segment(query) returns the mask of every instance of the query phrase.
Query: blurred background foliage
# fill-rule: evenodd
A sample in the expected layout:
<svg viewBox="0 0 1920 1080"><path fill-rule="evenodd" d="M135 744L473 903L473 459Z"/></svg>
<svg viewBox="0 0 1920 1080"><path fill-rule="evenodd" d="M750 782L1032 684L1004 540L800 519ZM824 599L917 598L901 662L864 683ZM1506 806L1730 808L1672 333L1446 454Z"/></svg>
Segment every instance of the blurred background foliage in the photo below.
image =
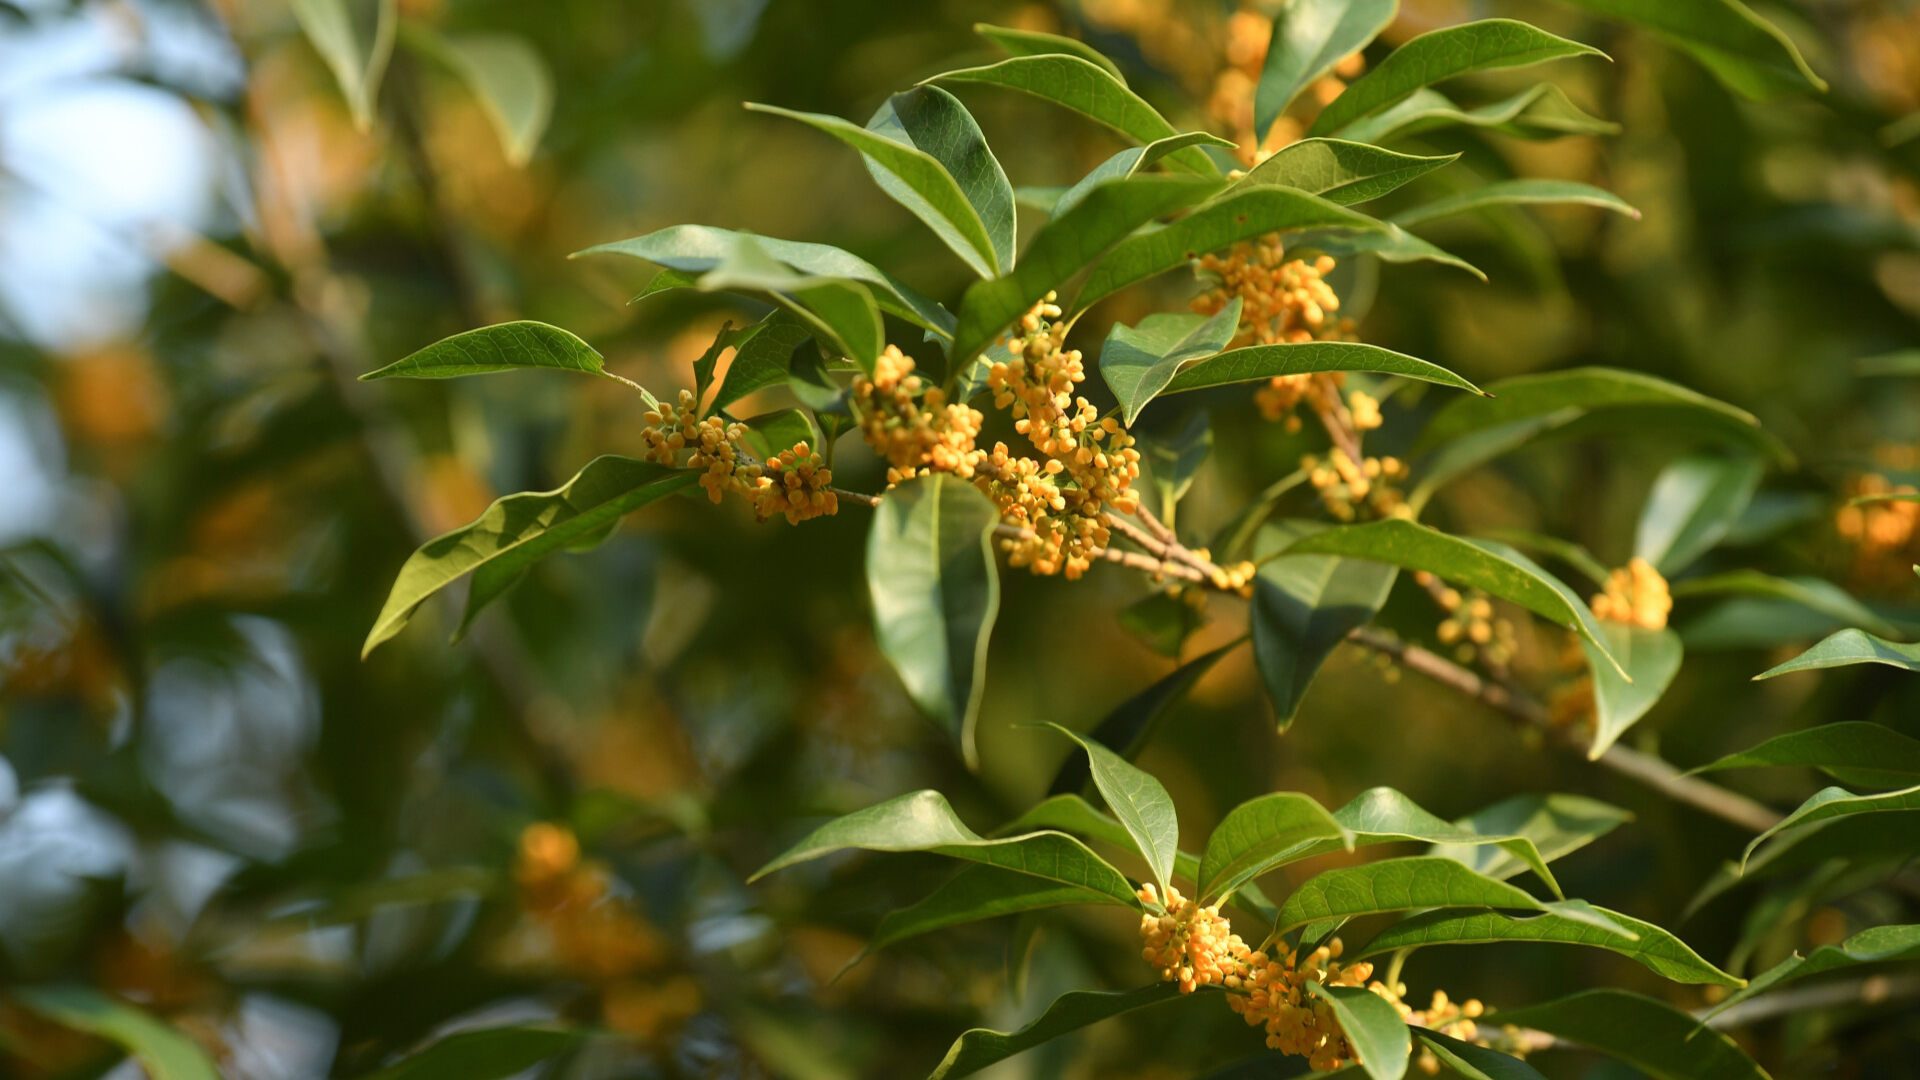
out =
<svg viewBox="0 0 1920 1080"><path fill-rule="evenodd" d="M691 384L690 365L741 302L679 291L628 306L646 271L565 256L587 246L689 221L843 246L951 304L966 273L828 138L739 108L745 99L863 119L894 90L990 48L969 29L978 20L1080 35L1121 60L1135 86L1179 124L1251 141L1250 42L1265 46L1264 5L1205 0L641 0L399 0L403 36L364 130L284 0L13 0L0 6L0 975L11 987L91 987L160 1015L212 1051L235 1080L363 1075L448 1032L511 1025L579 1024L556 1068L568 1076L919 1076L964 1026L1017 1024L1064 988L1134 985L1127 922L1098 913L924 937L834 978L882 913L919 897L935 863L914 857L805 867L748 889L743 877L819 818L932 786L984 830L1042 795L1067 745L1014 725L1049 719L1082 729L1174 666L1112 618L1152 586L1114 569L1072 583L1011 573L990 657L978 776L968 774L875 652L863 582L864 510L791 529L688 498L652 508L595 551L545 562L458 647L445 643L456 613L430 605L410 631L363 663L358 646L406 553L511 491L553 488L598 452L637 452L638 404L614 383L553 376L363 385L355 377L456 330L521 316L568 326L660 395ZM1920 140L1900 140L1920 104L1920 9L1905 0L1810 0L1761 6L1832 85L1829 94L1748 102L1658 39L1546 1L1406 0L1386 43L1469 18L1508 14L1606 49L1614 62L1554 65L1545 75L1621 134L1528 143L1464 127L1421 138L1486 180L1520 174L1597 182L1643 210L1638 222L1577 206L1460 217L1433 238L1488 271L1489 284L1427 263L1335 278L1366 340L1442 363L1476 381L1589 363L1655 373L1750 409L1799 456L1768 480L1740 559L1843 582L1891 618L1920 612L1914 503L1847 511L1846 495L1920 481L1920 394L1856 362L1913 347L1920 313ZM1640 819L1562 865L1566 891L1675 928L1706 957L1724 958L1759 890L1740 889L1682 922L1686 901L1744 834L1533 743L1482 709L1342 651L1282 738L1243 649L1210 672L1141 761L1170 787L1195 837L1247 796L1287 788L1332 804L1384 784L1451 818L1520 791L1582 791L1632 809ZM1630 741L1687 767L1821 718L1875 719L1920 736L1920 690L1884 668L1749 684L1746 677L1838 626L1747 599L1721 606L1680 601L1691 663ZM1618 566L1651 479L1681 444L1649 431L1551 444L1455 483L1434 511L1455 532L1523 528L1575 539ZM1193 1076L1259 1048L1229 1013L1180 1004L1166 1025L1107 1024L1002 1065L996 1076ZM1616 956L1484 949L1417 954L1406 977L1499 1005L1606 983L1702 1004ZM1741 1036L1777 1076L1920 1076L1920 1014L1856 1029L1870 1008L1794 1016ZM1208 533L1311 449L1232 388L1205 396L1217 457L1181 508L1181 522ZM1122 145L1070 114L984 91L967 98L1017 186L1069 183ZM406 35L530 45L552 86L550 122L518 163L470 86ZM0 1002L0 1073L31 1078L138 1075L139 1066L30 995ZM1750 969L1884 918L1889 893L1808 910L1760 946ZM1081 334L1185 301L1190 281L1104 302ZM1812 792L1810 778L1764 772L1727 783L1783 804ZM835 467L841 486L876 491L884 469L850 439ZM1221 602L1185 651L1194 656L1244 632L1240 607ZM1407 587L1386 618L1430 640L1438 612ZM1553 669L1560 639L1522 628L1516 668ZM1178 431L1185 400L1148 411L1146 430ZM514 1072L518 1047L483 1053L489 1076ZM1575 1056L1553 1075L1620 1076ZM778 388L741 413L787 404Z"/></svg>

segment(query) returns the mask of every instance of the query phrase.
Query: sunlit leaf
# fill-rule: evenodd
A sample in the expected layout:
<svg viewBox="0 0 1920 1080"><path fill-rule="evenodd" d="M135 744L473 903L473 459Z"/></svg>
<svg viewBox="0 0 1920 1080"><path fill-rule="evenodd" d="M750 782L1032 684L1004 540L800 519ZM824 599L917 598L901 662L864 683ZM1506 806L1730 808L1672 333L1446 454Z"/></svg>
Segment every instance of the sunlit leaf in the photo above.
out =
<svg viewBox="0 0 1920 1080"><path fill-rule="evenodd" d="M363 380L397 377L412 378L447 378L512 370L544 368L605 375L602 356L584 341L566 330L543 323L524 320L483 327L452 335L379 369L359 376Z"/></svg>
<svg viewBox="0 0 1920 1080"><path fill-rule="evenodd" d="M1875 814L1920 809L1920 785L1876 795L1858 795L1838 787L1828 787L1810 797L1785 818L1749 843L1742 855L1741 865L1743 869L1758 847L1770 839L1787 831L1815 823L1862 814Z"/></svg>
<svg viewBox="0 0 1920 1080"><path fill-rule="evenodd" d="M1398 0L1293 0L1278 13L1255 95L1255 135L1263 143L1275 121L1301 91L1331 71L1345 57L1362 49L1396 17Z"/></svg>
<svg viewBox="0 0 1920 1080"><path fill-rule="evenodd" d="M1291 724L1319 667L1352 630L1371 621L1386 601L1397 578L1397 568L1378 562L1343 558L1335 555L1300 555L1269 558L1312 530L1306 522L1290 522L1261 528L1255 543L1254 556L1260 560L1250 616L1256 662L1282 731Z"/></svg>
<svg viewBox="0 0 1920 1080"><path fill-rule="evenodd" d="M1620 990L1599 989L1586 991L1535 1006L1499 1011L1499 1022L1542 1031L1615 1057L1659 1080L1768 1080L1768 1076L1724 1033L1699 1029L1694 1018L1664 1002Z"/></svg>
<svg viewBox="0 0 1920 1080"><path fill-rule="evenodd" d="M954 737L969 762L975 761L973 729L984 684L986 650L999 603L999 583L990 540L1000 517L992 502L968 483L952 476L936 474L905 481L887 493L875 513L867 547L867 575L879 648L896 669L915 703Z"/></svg>
<svg viewBox="0 0 1920 1080"><path fill-rule="evenodd" d="M1411 181L1457 160L1460 154L1426 157L1397 153L1363 143L1314 137L1288 145L1251 169L1236 187L1275 185L1298 189L1341 205L1358 204L1384 195Z"/></svg>
<svg viewBox="0 0 1920 1080"><path fill-rule="evenodd" d="M1614 194L1588 184L1562 180L1536 179L1516 179L1491 182L1472 189L1426 202L1392 217L1393 223L1404 228L1460 214L1498 206L1523 205L1581 205L1597 207L1638 219L1641 213Z"/></svg>
<svg viewBox="0 0 1920 1080"><path fill-rule="evenodd" d="M1283 903L1275 934L1325 920L1437 907L1481 907L1545 911L1542 902L1519 888L1479 874L1453 859L1416 855L1325 871L1305 882Z"/></svg>
<svg viewBox="0 0 1920 1080"><path fill-rule="evenodd" d="M1634 937L1625 936L1554 911L1519 917L1486 910L1443 909L1419 913L1387 927L1355 955L1359 958L1430 945L1523 942L1569 944L1601 948L1623 955L1676 982L1737 987L1743 982L1711 965L1675 936L1656 926L1604 908L1592 909L1629 931Z"/></svg>
<svg viewBox="0 0 1920 1080"><path fill-rule="evenodd" d="M1807 576L1778 577L1754 569L1737 569L1673 583L1671 591L1675 598L1721 595L1745 596L1786 601L1839 622L1853 625L1883 636L1903 636L1901 628L1884 619L1840 587L1823 579Z"/></svg>
<svg viewBox="0 0 1920 1080"><path fill-rule="evenodd" d="M1106 181L1135 175L1169 154L1186 147L1207 145L1233 148L1238 145L1205 132L1188 132L1157 140L1143 147L1130 147L1115 154L1070 187L1060 189L1056 197L1042 207L1051 215L1061 214L1072 208L1095 186Z"/></svg>
<svg viewBox="0 0 1920 1080"><path fill-rule="evenodd" d="M1164 898L1173 875L1179 836L1177 819L1171 798L1158 780L1101 744L1057 724L1045 725L1072 739L1086 752L1094 783L1113 814L1126 829L1147 861Z"/></svg>
<svg viewBox="0 0 1920 1080"><path fill-rule="evenodd" d="M978 33L992 40L1013 56L1029 56L1059 54L1074 56L1099 66L1123 86L1127 83L1123 73L1108 57L1085 43L1073 38L1043 32L1005 27L984 23L975 23L973 29Z"/></svg>
<svg viewBox="0 0 1920 1080"><path fill-rule="evenodd" d="M958 100L938 87L922 86L891 96L867 123L867 129L924 152L940 163L977 214L991 242L996 273L1007 274L1014 266L1016 233L1014 195L1008 179L973 118ZM934 230L946 244L967 259L972 249L972 239L955 223L952 208L934 201L869 153L862 153L870 173L884 191ZM934 195L945 193L944 185Z"/></svg>
<svg viewBox="0 0 1920 1080"><path fill-rule="evenodd" d="M1122 422L1130 428L1143 408L1172 380L1180 366L1220 353L1238 331L1243 299L1238 296L1212 317L1189 313L1159 313L1147 316L1134 328L1116 322L1100 351L1099 368L1102 377L1122 405Z"/></svg>
<svg viewBox="0 0 1920 1080"><path fill-rule="evenodd" d="M1820 946L1804 957L1796 954L1750 980L1746 987L1728 996L1707 1013L1703 1019L1710 1019L1742 1002L1791 980L1865 964L1920 959L1920 925L1887 925L1868 929L1855 934L1839 944Z"/></svg>
<svg viewBox="0 0 1920 1080"><path fill-rule="evenodd" d="M735 236L731 249L696 282L700 290L766 293L810 326L817 336L840 354L854 360L871 374L885 345L885 334L879 308L867 286L858 281L797 273L772 256L755 237L743 234Z"/></svg>
<svg viewBox="0 0 1920 1080"><path fill-rule="evenodd" d="M1759 680L1793 672L1869 663L1888 665L1910 671L1920 672L1920 645L1904 645L1887 641L1857 629L1850 628L1836 632L1800 655L1755 677Z"/></svg>
<svg viewBox="0 0 1920 1080"><path fill-rule="evenodd" d="M796 408L780 410L741 421L747 429L747 441L756 455L765 460L795 447L797 443L806 442L812 450L819 447L819 434L805 412Z"/></svg>
<svg viewBox="0 0 1920 1080"><path fill-rule="evenodd" d="M1542 861L1550 862L1580 849L1634 817L1629 811L1583 796L1557 793L1516 795L1455 821L1456 827L1487 836L1511 835L1532 841ZM1490 877L1503 880L1529 869L1528 861L1504 847L1485 844L1464 845L1439 842L1427 853L1454 858Z"/></svg>
<svg viewBox="0 0 1920 1080"><path fill-rule="evenodd" d="M1875 787L1899 787L1920 781L1920 741L1878 723L1842 721L1773 737L1745 751L1725 756L1690 771L1689 775L1726 769L1793 766L1817 768L1844 783Z"/></svg>
<svg viewBox="0 0 1920 1080"><path fill-rule="evenodd" d="M520 1074L582 1042L585 1037L581 1032L549 1027L505 1026L454 1033L438 1040L389 1067L368 1075L367 1080L500 1080Z"/></svg>
<svg viewBox="0 0 1920 1080"><path fill-rule="evenodd" d="M1308 993L1327 1002L1366 1074L1374 1080L1400 1080L1405 1074L1411 1049L1409 1028L1392 1003L1363 987L1326 986L1310 981L1305 985Z"/></svg>
<svg viewBox="0 0 1920 1080"><path fill-rule="evenodd" d="M413 554L401 568L390 593L363 646L362 657L399 632L422 602L462 575L478 571L460 626L463 632L484 605L504 591L527 566L553 552L600 532L624 515L694 483L695 473L608 454L591 462L563 486L551 492L520 493L497 499L477 521L432 540Z"/></svg>
<svg viewBox="0 0 1920 1080"><path fill-rule="evenodd" d="M1738 0L1702 0L1681 4L1668 3L1663 0L1567 0L1588 10L1647 28L1686 50L1729 86L1751 98L1763 100L1784 93L1827 90L1827 84L1812 71L1788 36Z"/></svg>
<svg viewBox="0 0 1920 1080"><path fill-rule="evenodd" d="M1420 89L1394 106L1346 126L1340 134L1349 140L1378 144L1397 136L1406 136L1455 125L1485 128L1520 138L1547 139L1570 135L1611 135L1621 130L1618 124L1593 117L1574 105L1557 85L1542 82L1502 100L1483 106L1465 109L1433 89Z"/></svg>
<svg viewBox="0 0 1920 1080"><path fill-rule="evenodd" d="M1553 35L1522 22L1505 19L1489 19L1431 31L1409 40L1368 73L1350 85L1321 112L1309 131L1310 136L1335 134L1347 124L1392 105L1425 86L1470 73L1529 65L1564 57L1602 54L1597 49Z"/></svg>
<svg viewBox="0 0 1920 1080"><path fill-rule="evenodd" d="M377 93L391 55L398 22L398 0L290 0L293 12L307 38L330 69L348 105L356 127L363 133L371 129Z"/></svg>
<svg viewBox="0 0 1920 1080"><path fill-rule="evenodd" d="M887 912L860 956L866 955L910 937L953 926L1021 912L1075 904L1118 904L1108 893L1076 885L1066 884L994 865L979 863L967 866L924 899L908 907Z"/></svg>
<svg viewBox="0 0 1920 1080"><path fill-rule="evenodd" d="M65 1027L104 1039L122 1048L141 1064L151 1080L221 1080L221 1074L200 1044L149 1013L90 988L78 986L35 986L15 988L10 994L32 1010Z"/></svg>
<svg viewBox="0 0 1920 1080"><path fill-rule="evenodd" d="M1544 534L1514 529L1495 529L1481 534L1483 538L1504 543L1522 550L1531 550L1557 559L1578 571L1595 585L1604 588L1612 573L1582 545Z"/></svg>
<svg viewBox="0 0 1920 1080"><path fill-rule="evenodd" d="M1013 1033L980 1028L968 1030L956 1040L939 1066L930 1075L928 1080L952 1080L972 1074L1016 1054L1108 1018L1179 998L1177 984L1160 983L1125 992L1073 991L1060 995L1041 1016Z"/></svg>
<svg viewBox="0 0 1920 1080"><path fill-rule="evenodd" d="M1440 1032L1413 1026L1412 1033L1444 1064L1466 1080L1546 1080L1539 1072L1523 1060L1476 1044L1455 1039Z"/></svg>
<svg viewBox="0 0 1920 1080"><path fill-rule="evenodd" d="M1295 249L1316 249L1338 260L1360 255L1372 255L1385 262L1398 264L1422 261L1430 261L1462 269L1483 281L1487 280L1486 275L1472 264L1387 221L1377 230L1358 232L1337 231L1304 233L1295 240Z"/></svg>
<svg viewBox="0 0 1920 1080"><path fill-rule="evenodd" d="M1608 621L1600 623L1607 648L1602 653L1590 642L1582 642L1594 681L1595 730L1588 757L1596 759L1656 704L1676 676L1683 661L1684 649L1679 635L1668 628L1655 630ZM1609 660L1609 654L1629 678L1623 679Z"/></svg>
<svg viewBox="0 0 1920 1080"><path fill-rule="evenodd" d="M1209 836L1196 879L1201 902L1229 896L1240 887L1317 841L1331 840L1347 846L1352 836L1318 802L1303 794L1281 791L1250 800L1232 809Z"/></svg>
<svg viewBox="0 0 1920 1080"><path fill-rule="evenodd" d="M1248 346L1223 352L1180 370L1160 393L1164 395L1235 383L1266 380L1275 376L1330 371L1364 371L1430 382L1481 393L1476 386L1445 368L1420 359L1375 346L1354 342L1310 342Z"/></svg>

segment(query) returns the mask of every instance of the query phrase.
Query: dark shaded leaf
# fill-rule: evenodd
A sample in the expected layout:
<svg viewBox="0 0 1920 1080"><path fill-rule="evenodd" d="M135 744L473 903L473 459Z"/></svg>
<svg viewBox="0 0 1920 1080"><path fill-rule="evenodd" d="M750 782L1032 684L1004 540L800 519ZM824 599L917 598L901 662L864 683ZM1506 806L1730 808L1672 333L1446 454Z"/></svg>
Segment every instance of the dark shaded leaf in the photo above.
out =
<svg viewBox="0 0 1920 1080"><path fill-rule="evenodd" d="M1690 771L1688 775L1734 768L1797 766L1816 768L1845 783L1876 787L1899 787L1920 781L1920 742L1877 723L1841 721L1771 738L1743 752L1729 755Z"/></svg>
<svg viewBox="0 0 1920 1080"><path fill-rule="evenodd" d="M1180 997L1176 984L1160 983L1126 992L1074 991L1059 996L1040 1017L1015 1032L1000 1032L977 1027L962 1034L949 1049L947 1056L930 1075L928 1080L955 1080L1058 1037L1106 1019Z"/></svg>
<svg viewBox="0 0 1920 1080"><path fill-rule="evenodd" d="M1255 559L1260 560L1250 617L1256 662L1281 730L1290 726L1317 670L1351 631L1371 621L1386 601L1397 578L1398 568L1386 564L1331 555L1274 556L1311 531L1307 522L1290 522L1261 528L1255 543Z"/></svg>
<svg viewBox="0 0 1920 1080"><path fill-rule="evenodd" d="M1498 1013L1499 1022L1540 1030L1615 1057L1660 1080L1768 1080L1767 1075L1726 1034L1700 1029L1693 1017L1653 998L1618 990L1600 989L1581 992L1547 1003Z"/></svg>
<svg viewBox="0 0 1920 1080"><path fill-rule="evenodd" d="M1130 761L1137 757L1177 702L1228 653L1243 643L1242 638L1190 660L1121 704L1089 734L1092 739ZM1062 765L1049 788L1049 796L1079 792L1093 778L1089 767L1078 755L1071 755Z"/></svg>

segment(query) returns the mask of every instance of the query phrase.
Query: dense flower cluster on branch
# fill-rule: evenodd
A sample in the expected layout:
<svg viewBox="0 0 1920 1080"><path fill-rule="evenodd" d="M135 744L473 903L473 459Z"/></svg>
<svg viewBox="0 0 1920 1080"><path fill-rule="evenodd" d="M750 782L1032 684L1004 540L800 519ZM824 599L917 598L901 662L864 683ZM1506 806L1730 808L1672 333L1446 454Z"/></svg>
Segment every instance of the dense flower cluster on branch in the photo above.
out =
<svg viewBox="0 0 1920 1080"><path fill-rule="evenodd" d="M1651 630L1663 629L1673 606L1672 598L1665 578L1644 558L1635 557L1623 568L1612 571L1603 593L1594 596L1590 605L1597 618Z"/></svg>
<svg viewBox="0 0 1920 1080"><path fill-rule="evenodd" d="M761 521L782 515L791 523L837 513L839 500L831 489L832 473L804 440L763 463L756 460L746 441L749 429L717 415L699 418L694 393L682 390L675 407L662 404L644 415L648 425L640 433L647 446L646 460L670 466L680 464L679 453L691 449L684 466L702 471L698 481L715 504L731 492L749 499Z"/></svg>

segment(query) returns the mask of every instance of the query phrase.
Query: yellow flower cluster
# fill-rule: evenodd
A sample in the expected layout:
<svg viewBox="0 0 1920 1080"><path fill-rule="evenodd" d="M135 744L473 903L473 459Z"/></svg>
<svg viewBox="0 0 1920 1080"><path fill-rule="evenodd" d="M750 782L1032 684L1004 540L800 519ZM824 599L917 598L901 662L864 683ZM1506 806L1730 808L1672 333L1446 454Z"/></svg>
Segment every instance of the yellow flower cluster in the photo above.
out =
<svg viewBox="0 0 1920 1080"><path fill-rule="evenodd" d="M1838 510L1835 521L1837 533L1854 547L1853 579L1863 587L1883 590L1911 583L1911 567L1920 557L1920 501L1883 501L1854 504L1850 501ZM1909 495L1918 493L1913 485L1895 485L1877 473L1868 473L1852 479L1846 491L1849 500L1864 496Z"/></svg>
<svg viewBox="0 0 1920 1080"><path fill-rule="evenodd" d="M1302 456L1301 464L1328 511L1340 521L1350 522L1359 518L1410 517L1411 513L1402 493L1393 483L1406 478L1408 471L1405 463L1394 457L1364 457L1357 464L1343 448L1336 446L1329 450L1324 459L1313 455Z"/></svg>
<svg viewBox="0 0 1920 1080"><path fill-rule="evenodd" d="M1454 646L1455 656L1461 663L1471 663L1479 657L1496 666L1503 667L1510 663L1517 648L1517 638L1511 620L1496 617L1490 598L1481 590L1469 590L1466 594L1445 585L1429 573L1422 571L1415 574L1415 582L1428 589L1447 616L1437 627L1437 637L1442 644Z"/></svg>
<svg viewBox="0 0 1920 1080"><path fill-rule="evenodd" d="M873 378L856 377L853 388L864 440L889 463L889 483L895 483L929 469L971 479L983 453L973 445L983 421L982 414L963 403L947 403L941 389L925 387L922 379L913 373L916 364L894 345L888 345L878 360Z"/></svg>
<svg viewBox="0 0 1920 1080"><path fill-rule="evenodd" d="M762 520L783 514L791 525L815 517L837 514L838 498L830 489L833 474L825 466L820 455L812 452L804 440L768 460L752 491L756 514Z"/></svg>
<svg viewBox="0 0 1920 1080"><path fill-rule="evenodd" d="M1612 571L1603 593L1594 596L1590 604L1595 617L1651 630L1663 629L1673 605L1667 582L1646 560L1635 556L1625 568Z"/></svg>
<svg viewBox="0 0 1920 1080"><path fill-rule="evenodd" d="M679 465L679 453L690 448L685 467L702 470L698 482L716 504L730 492L751 500L760 521L783 515L791 523L837 513L838 501L831 489L832 473L803 440L764 464L756 461L746 445L747 428L717 415L698 418L694 393L682 390L675 405L664 405L645 413L647 425L640 434L647 447L644 459L669 466Z"/></svg>

